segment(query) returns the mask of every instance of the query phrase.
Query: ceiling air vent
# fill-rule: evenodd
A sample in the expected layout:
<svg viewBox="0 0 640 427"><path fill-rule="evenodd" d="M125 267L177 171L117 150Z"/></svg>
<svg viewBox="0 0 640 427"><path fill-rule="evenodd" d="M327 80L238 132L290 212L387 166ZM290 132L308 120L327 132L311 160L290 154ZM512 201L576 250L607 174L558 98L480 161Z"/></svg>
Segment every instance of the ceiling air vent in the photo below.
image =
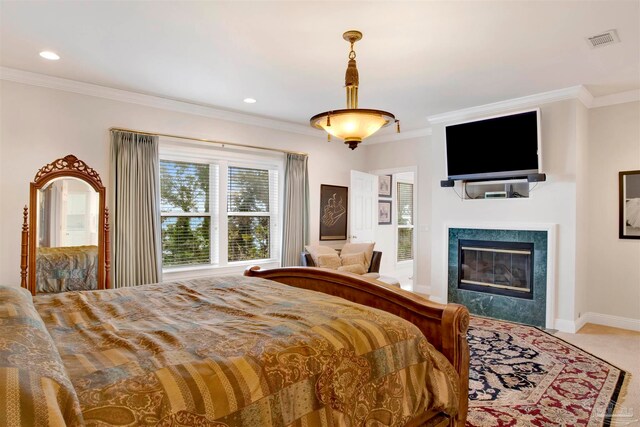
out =
<svg viewBox="0 0 640 427"><path fill-rule="evenodd" d="M620 41L616 30L610 30L603 33L592 36L587 38L587 42L588 42L591 48L597 48L607 46L616 43Z"/></svg>

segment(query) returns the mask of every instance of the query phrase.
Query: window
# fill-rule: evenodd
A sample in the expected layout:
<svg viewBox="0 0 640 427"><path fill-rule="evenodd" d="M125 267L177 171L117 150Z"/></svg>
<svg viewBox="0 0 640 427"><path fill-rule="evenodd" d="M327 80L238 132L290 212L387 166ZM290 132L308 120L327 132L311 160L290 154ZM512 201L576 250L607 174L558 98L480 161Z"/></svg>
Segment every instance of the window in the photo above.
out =
<svg viewBox="0 0 640 427"><path fill-rule="evenodd" d="M163 269L201 265L222 266L235 262L279 258L278 231L278 166L246 162L239 162L235 159L175 160L168 155L160 163L162 242L162 253Z"/></svg>
<svg viewBox="0 0 640 427"><path fill-rule="evenodd" d="M270 258L270 192L269 171L262 169L254 169L234 167L228 167L227 207L228 229L228 261L239 261Z"/></svg>
<svg viewBox="0 0 640 427"><path fill-rule="evenodd" d="M160 166L162 251L163 267L198 264L206 264L211 262L211 228L210 191L209 181L210 177L210 166L206 164L191 163L161 160Z"/></svg>
<svg viewBox="0 0 640 427"><path fill-rule="evenodd" d="M397 262L413 260L413 238L414 218L413 195L413 184L404 182L397 182Z"/></svg>

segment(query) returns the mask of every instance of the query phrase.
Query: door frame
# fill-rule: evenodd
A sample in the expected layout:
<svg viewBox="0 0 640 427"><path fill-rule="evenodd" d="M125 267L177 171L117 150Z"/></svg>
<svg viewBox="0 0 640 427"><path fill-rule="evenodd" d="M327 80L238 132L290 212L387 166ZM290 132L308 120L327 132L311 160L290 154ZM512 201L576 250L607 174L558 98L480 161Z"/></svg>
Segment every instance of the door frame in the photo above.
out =
<svg viewBox="0 0 640 427"><path fill-rule="evenodd" d="M413 278L412 281L414 290L417 283L417 269L418 263L415 261L418 253L418 232L420 224L418 209L418 191L419 183L418 166L407 166L402 167L379 169L369 171L366 173L377 175L387 175L401 173L412 172L414 175L413 191L414 197L414 217L413 240L415 251L414 250L413 269ZM394 264L397 264L397 235L393 246L396 253L394 253ZM396 206L395 203L393 206L394 210ZM394 218L397 216L394 212ZM397 190L393 193L397 194ZM395 199L397 204L397 196Z"/></svg>

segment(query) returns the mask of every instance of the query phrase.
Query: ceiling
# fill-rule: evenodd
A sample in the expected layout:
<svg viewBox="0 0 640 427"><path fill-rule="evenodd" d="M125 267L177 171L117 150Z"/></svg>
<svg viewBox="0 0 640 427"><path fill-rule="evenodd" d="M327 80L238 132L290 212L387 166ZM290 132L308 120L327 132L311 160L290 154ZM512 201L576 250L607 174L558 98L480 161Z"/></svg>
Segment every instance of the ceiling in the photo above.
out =
<svg viewBox="0 0 640 427"><path fill-rule="evenodd" d="M341 35L347 29L360 29L365 36L356 46L360 83L360 107L393 111L407 130L427 126L427 116L582 84L596 97L640 88L640 1L503 1L341 2L313 1L286 2L264 1L193 2L93 1L0 1L0 65L18 69L288 121L306 124L311 116L322 111L345 107L344 78L349 47ZM616 28L622 43L591 50L584 38ZM48 61L37 56L41 50L53 50L63 58L57 62ZM242 102L246 96L259 100L251 106Z"/></svg>

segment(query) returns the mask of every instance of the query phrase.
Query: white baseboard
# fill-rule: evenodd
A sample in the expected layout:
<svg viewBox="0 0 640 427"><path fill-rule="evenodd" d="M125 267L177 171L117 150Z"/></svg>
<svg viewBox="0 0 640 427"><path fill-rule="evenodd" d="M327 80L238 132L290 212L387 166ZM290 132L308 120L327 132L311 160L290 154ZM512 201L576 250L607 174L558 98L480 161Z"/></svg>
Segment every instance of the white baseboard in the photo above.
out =
<svg viewBox="0 0 640 427"><path fill-rule="evenodd" d="M570 333L574 333L577 331L576 328L576 322L574 321L564 319L560 319L556 318L554 322L553 329L557 329L558 331Z"/></svg>
<svg viewBox="0 0 640 427"><path fill-rule="evenodd" d="M576 320L572 321L564 319L556 319L555 321L554 328L562 332L572 333L576 333L587 323L606 326L635 331L640 331L640 319L636 319L591 312L586 312Z"/></svg>
<svg viewBox="0 0 640 427"><path fill-rule="evenodd" d="M640 331L640 319L627 318L623 317L605 314L590 312L586 312L576 322L577 330L585 324L588 323L619 328L634 331Z"/></svg>
<svg viewBox="0 0 640 427"><path fill-rule="evenodd" d="M588 323L587 317L586 315L582 315L574 322L575 324L575 329L574 333L579 331L586 323ZM584 313L587 314L589 313Z"/></svg>

